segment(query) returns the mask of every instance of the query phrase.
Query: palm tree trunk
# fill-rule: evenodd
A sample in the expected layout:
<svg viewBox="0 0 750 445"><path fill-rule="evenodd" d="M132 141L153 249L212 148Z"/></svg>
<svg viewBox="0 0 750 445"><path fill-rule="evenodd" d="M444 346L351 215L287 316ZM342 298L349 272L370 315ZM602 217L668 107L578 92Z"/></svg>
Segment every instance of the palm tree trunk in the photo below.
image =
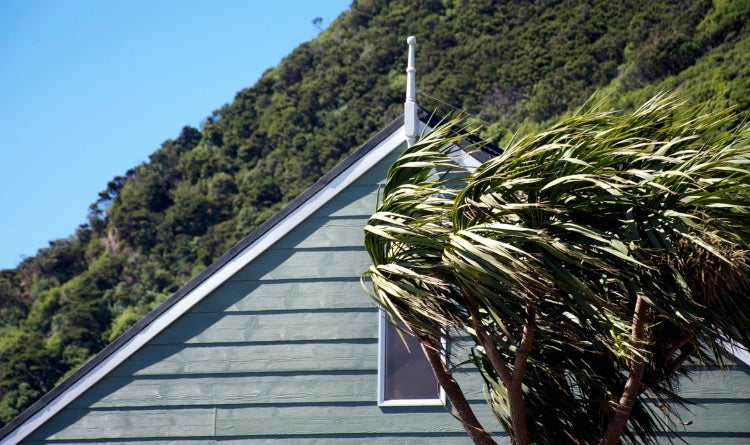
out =
<svg viewBox="0 0 750 445"><path fill-rule="evenodd" d="M511 374L506 363L497 350L495 345L492 341L481 323L477 302L467 290L462 289L467 299L467 307L472 318L474 329L503 385L508 391L509 414L512 437L514 445L531 445L531 436L527 424L525 407L523 401L522 383L524 371L533 338L534 309L527 308L527 313L530 317L525 324L520 347L515 360L514 372Z"/></svg>
<svg viewBox="0 0 750 445"><path fill-rule="evenodd" d="M459 419L460 419L465 430L474 443L478 445L491 445L496 443L482 426L475 415L459 386L446 367L439 353L433 349L422 344L422 348L428 360L439 383L445 392Z"/></svg>
<svg viewBox="0 0 750 445"><path fill-rule="evenodd" d="M634 353L631 361L630 372L613 418L609 423L599 445L613 445L617 444L625 428L633 406L640 392L641 381L645 370L645 359L639 354ZM645 334L646 312L648 308L648 304L638 295L634 311L632 334L634 344L640 343L643 339Z"/></svg>
<svg viewBox="0 0 750 445"><path fill-rule="evenodd" d="M521 342L514 361L514 367L512 375L510 387L507 387L508 391L511 414L511 423L514 429L515 436L514 439L516 444L531 444L532 440L528 427L526 415L526 410L523 400L523 392L522 388L525 369L531 350L535 328L535 318L536 314L535 309L532 305L527 305L527 318L524 325Z"/></svg>

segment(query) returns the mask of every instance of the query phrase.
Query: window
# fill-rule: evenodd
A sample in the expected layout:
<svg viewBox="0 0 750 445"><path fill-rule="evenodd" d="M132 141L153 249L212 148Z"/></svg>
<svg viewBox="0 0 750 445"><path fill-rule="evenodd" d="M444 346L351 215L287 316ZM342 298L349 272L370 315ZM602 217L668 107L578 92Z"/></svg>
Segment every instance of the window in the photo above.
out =
<svg viewBox="0 0 750 445"><path fill-rule="evenodd" d="M380 320L379 351L379 373L378 404L384 406L442 405L444 401L444 395L418 341L403 334L409 349L404 344L396 328L386 320L384 313L381 309L379 316Z"/></svg>

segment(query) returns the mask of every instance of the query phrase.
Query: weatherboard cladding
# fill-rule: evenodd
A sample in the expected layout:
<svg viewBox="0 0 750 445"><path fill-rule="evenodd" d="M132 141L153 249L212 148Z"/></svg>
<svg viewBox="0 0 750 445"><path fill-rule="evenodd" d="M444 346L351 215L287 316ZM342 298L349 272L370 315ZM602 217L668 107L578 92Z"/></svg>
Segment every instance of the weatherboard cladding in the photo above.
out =
<svg viewBox="0 0 750 445"><path fill-rule="evenodd" d="M327 186L338 176L365 156L402 126L403 116L394 120L355 152L330 171L324 175L312 186L229 250L164 302L132 326L129 330L107 346L64 381L42 397L30 407L0 429L0 439L5 439L31 417L47 409L48 405L75 386L82 379L102 364L156 321L214 275L281 222L292 214L306 202ZM341 192L340 197L352 195L348 189ZM352 190L357 193L356 187Z"/></svg>
<svg viewBox="0 0 750 445"><path fill-rule="evenodd" d="M344 443L415 443L469 443L459 423L439 407L413 407L381 409L377 407L377 310L361 289L359 277L370 261L363 247L363 225L376 206L378 184L397 155L397 150L320 208L128 358L61 411L29 435L24 443L75 443L83 440L107 443L159 440L198 440L206 444L222 437L244 443L253 438L262 442L286 439L299 443L329 443L334 439ZM474 393L478 408L486 410L480 387ZM220 270L222 262L232 261L233 256L227 256L211 269Z"/></svg>
<svg viewBox="0 0 750 445"><path fill-rule="evenodd" d="M441 407L377 407L377 311L360 287L359 275L370 263L363 246L362 226L376 207L378 185L399 150L395 151L318 209L125 360L27 437L24 443L161 443L200 444L279 443L419 443L448 444L469 442L458 422ZM750 443L750 368L742 363L730 367L726 375L710 369L697 373L696 380L684 383L682 394L698 404L685 419L692 422L684 427L689 443ZM156 319L229 263L328 184L401 126L396 121L266 224L259 228L174 296L23 415L0 431L1 437L70 386ZM497 426L486 407L480 380L475 372L457 373L485 426ZM508 443L507 437L499 435L499 443Z"/></svg>

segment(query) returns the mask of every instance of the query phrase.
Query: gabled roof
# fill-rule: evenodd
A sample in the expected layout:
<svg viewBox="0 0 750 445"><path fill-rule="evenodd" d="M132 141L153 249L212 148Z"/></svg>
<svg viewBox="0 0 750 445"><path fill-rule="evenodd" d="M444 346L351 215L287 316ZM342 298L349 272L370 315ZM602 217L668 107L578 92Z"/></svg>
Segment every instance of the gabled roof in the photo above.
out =
<svg viewBox="0 0 750 445"><path fill-rule="evenodd" d="M165 301L91 359L61 383L43 396L0 430L0 440L3 444L19 442L91 387L227 280L349 185L405 142L403 114L389 124L281 210L257 228ZM499 153L499 149L489 146L484 151L472 154L479 164ZM426 128L440 120L419 109L420 127Z"/></svg>
<svg viewBox="0 0 750 445"><path fill-rule="evenodd" d="M0 440L4 443L17 443L75 399L205 297L236 272L246 265L365 172L373 165L404 143L403 115L392 122L272 217L257 228L165 301L91 359L61 383L46 394L0 430Z"/></svg>
<svg viewBox="0 0 750 445"><path fill-rule="evenodd" d="M262 253L376 164L406 142L404 134L404 119L402 115L389 124L285 207L257 228L165 301L57 386L41 398L0 430L0 443L18 443L73 401L207 296L233 275L255 259ZM475 136L467 135L461 146L472 145L481 147L481 151L470 153L478 165L501 153L501 149L485 143ZM420 125L425 129L436 124L441 120L419 109ZM750 364L750 355L745 351L726 344L727 350L746 363Z"/></svg>

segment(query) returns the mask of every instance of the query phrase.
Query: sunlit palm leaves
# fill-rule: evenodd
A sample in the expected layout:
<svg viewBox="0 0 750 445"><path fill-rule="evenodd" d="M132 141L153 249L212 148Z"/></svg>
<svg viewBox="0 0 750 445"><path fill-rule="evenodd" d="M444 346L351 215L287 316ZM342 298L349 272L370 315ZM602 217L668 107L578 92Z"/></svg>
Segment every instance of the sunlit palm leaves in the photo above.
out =
<svg viewBox="0 0 750 445"><path fill-rule="evenodd" d="M684 374L687 357L708 364L722 361L720 340L750 346L750 267L748 256L750 241L750 129L733 114L708 115L660 95L630 114L583 112L539 134L519 140L497 157L471 172L463 167L455 146L463 140L455 130L458 120L440 126L405 152L389 171L381 206L365 227L366 245L374 264L365 274L372 282L376 299L390 315L406 322L423 343L440 349L440 338L456 332L468 333L476 342L471 355L487 382L493 409L513 435L518 428L507 423L510 404L503 372L482 344L481 333L487 334L509 374L517 363L525 363L522 388L529 432L535 443L596 443L612 420L629 374L641 368L639 394L623 437L626 442L649 441L664 427L653 413L676 401L677 376ZM516 361L524 332L534 334L528 360ZM644 302L642 330L633 329L636 301Z"/></svg>

